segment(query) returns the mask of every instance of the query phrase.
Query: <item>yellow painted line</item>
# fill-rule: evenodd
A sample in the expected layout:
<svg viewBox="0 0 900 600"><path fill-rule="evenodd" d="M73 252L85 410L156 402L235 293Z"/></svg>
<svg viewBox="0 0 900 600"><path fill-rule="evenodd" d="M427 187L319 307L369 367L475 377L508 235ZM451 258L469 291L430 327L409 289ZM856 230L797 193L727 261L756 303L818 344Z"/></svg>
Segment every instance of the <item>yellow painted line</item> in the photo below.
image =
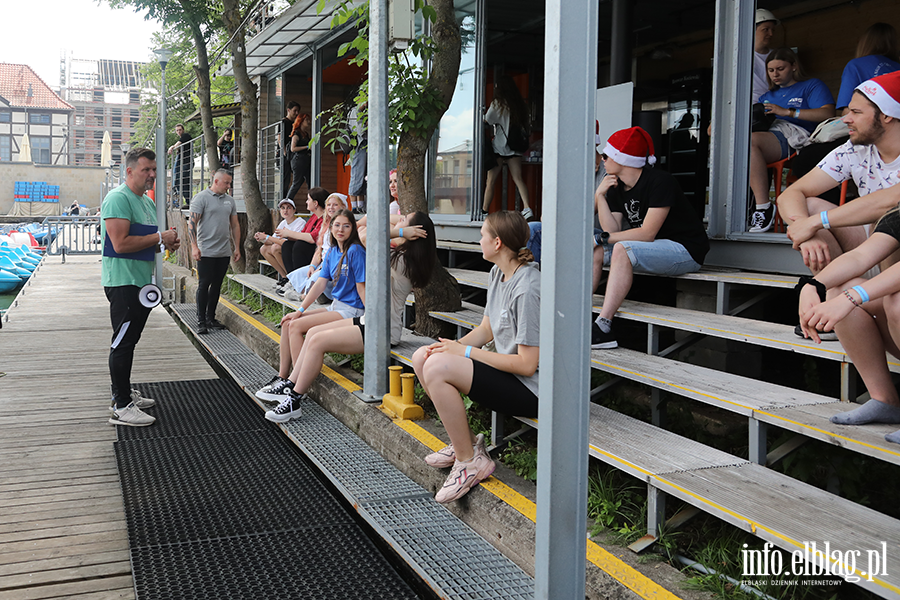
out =
<svg viewBox="0 0 900 600"><path fill-rule="evenodd" d="M801 427L808 430L817 432L850 443L875 450L894 456L900 457L900 452L895 451L877 446L858 440L851 438L809 425L769 412L756 409L755 413L766 415L775 419Z"/></svg>
<svg viewBox="0 0 900 600"><path fill-rule="evenodd" d="M280 344L280 336L257 320L243 312L234 305L224 298L220 297L219 302L228 308L255 328L276 342Z"/></svg>
<svg viewBox="0 0 900 600"><path fill-rule="evenodd" d="M352 381L325 365L323 365L321 372L327 377L332 380L346 390L352 393L358 391L362 388Z"/></svg>
<svg viewBox="0 0 900 600"><path fill-rule="evenodd" d="M678 596L672 593L593 542L588 539L586 556L589 561L643 598L680 600ZM536 504L498 479L492 476L479 484L487 491L491 493L530 520L536 523ZM443 441L412 421L395 419L393 423L434 452L446 446Z"/></svg>

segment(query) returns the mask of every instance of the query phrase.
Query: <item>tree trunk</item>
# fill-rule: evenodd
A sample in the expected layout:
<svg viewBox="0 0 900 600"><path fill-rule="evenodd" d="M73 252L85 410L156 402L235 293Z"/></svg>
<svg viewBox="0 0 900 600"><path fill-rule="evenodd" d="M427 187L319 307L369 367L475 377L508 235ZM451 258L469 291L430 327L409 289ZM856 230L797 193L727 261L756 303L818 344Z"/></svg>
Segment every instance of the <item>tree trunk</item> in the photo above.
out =
<svg viewBox="0 0 900 600"><path fill-rule="evenodd" d="M460 26L454 13L453 0L432 0L431 4L438 16L432 26L432 37L438 49L434 55L428 84L437 90L445 108L450 105L457 82L461 57L461 45ZM439 264L426 288L414 289L416 304L416 318L415 329L420 335L456 338L455 326L430 318L429 310L454 311L462 309L458 283ZM425 192L425 160L430 140L434 132L433 128L422 137L409 133L401 136L398 147L398 191L402 212L422 211L428 212L427 200Z"/></svg>
<svg viewBox="0 0 900 600"><path fill-rule="evenodd" d="M223 0L223 21L231 38L232 66L240 98L242 123L241 134L241 159L240 170L242 181L242 191L248 218L248 231L266 231L266 222L271 220L270 213L262 199L257 172L258 148L258 118L259 114L256 84L250 78L247 71L244 31L241 27L242 17L238 0ZM244 272L255 272L258 266L259 248L252 235L247 235L243 247L242 259L245 260Z"/></svg>
<svg viewBox="0 0 900 600"><path fill-rule="evenodd" d="M210 175L216 172L220 166L217 142L218 136L214 126L212 113L210 73L206 43L198 27L192 24L191 29L197 54L197 64L192 66L198 81L197 95L200 103L200 114L204 135L206 156ZM202 182L201 188L205 186L206 182Z"/></svg>

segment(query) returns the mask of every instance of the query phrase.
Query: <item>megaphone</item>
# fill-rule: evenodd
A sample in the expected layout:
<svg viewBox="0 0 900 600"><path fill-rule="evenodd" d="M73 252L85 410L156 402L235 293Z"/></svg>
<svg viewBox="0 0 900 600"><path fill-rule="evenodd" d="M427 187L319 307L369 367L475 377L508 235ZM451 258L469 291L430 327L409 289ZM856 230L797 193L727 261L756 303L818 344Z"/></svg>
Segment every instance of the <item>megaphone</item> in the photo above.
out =
<svg viewBox="0 0 900 600"><path fill-rule="evenodd" d="M142 287L139 292L139 302L146 308L151 309L157 306L161 301L162 297L162 293L160 289L157 285L151 283Z"/></svg>

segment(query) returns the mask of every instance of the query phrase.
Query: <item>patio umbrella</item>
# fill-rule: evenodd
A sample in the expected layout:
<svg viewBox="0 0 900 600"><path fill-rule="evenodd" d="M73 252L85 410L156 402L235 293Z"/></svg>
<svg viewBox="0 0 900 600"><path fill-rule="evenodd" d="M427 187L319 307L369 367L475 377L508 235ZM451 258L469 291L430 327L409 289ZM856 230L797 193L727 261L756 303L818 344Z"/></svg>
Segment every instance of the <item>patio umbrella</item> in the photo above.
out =
<svg viewBox="0 0 900 600"><path fill-rule="evenodd" d="M28 135L24 134L22 138L21 144L19 149L18 160L20 162L32 162L32 154L30 140Z"/></svg>
<svg viewBox="0 0 900 600"><path fill-rule="evenodd" d="M111 138L109 132L105 131L102 141L101 148L100 166L105 167L109 167L112 160L112 151Z"/></svg>

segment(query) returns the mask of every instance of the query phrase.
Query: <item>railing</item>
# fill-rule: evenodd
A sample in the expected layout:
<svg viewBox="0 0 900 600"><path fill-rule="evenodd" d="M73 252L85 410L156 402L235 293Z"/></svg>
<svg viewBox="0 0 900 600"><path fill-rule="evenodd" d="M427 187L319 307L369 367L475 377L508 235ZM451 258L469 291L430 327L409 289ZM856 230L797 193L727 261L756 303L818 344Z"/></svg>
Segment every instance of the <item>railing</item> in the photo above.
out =
<svg viewBox="0 0 900 600"><path fill-rule="evenodd" d="M248 41L260 33L280 16L281 13L288 8L292 4L287 0L264 0L253 12L253 14L248 24L248 31L250 35Z"/></svg>
<svg viewBox="0 0 900 600"><path fill-rule="evenodd" d="M280 145L289 132L281 132L282 122L280 121L259 130L257 174L260 185L260 190L264 203L270 208L274 208L288 190L282 188L282 175L285 169L290 170L291 166L281 155Z"/></svg>
<svg viewBox="0 0 900 600"><path fill-rule="evenodd" d="M204 188L206 179L206 174L209 170L205 149L204 136L201 134L167 155L166 160L167 169L169 173L167 180L167 196L175 209L181 208L182 204L189 204L192 197ZM187 164L182 162L182 157L188 157ZM183 146L187 146L187 150L182 150Z"/></svg>
<svg viewBox="0 0 900 600"><path fill-rule="evenodd" d="M45 237L46 254L51 255L80 254L101 254L102 246L100 236L100 216L49 216L42 221Z"/></svg>

